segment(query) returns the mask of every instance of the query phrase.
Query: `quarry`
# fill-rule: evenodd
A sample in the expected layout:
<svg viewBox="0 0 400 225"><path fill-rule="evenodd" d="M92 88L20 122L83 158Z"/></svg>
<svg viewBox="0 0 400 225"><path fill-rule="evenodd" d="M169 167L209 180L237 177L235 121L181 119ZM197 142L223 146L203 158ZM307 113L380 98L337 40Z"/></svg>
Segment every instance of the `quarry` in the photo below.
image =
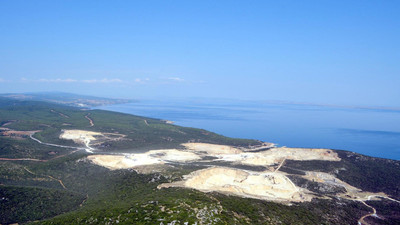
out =
<svg viewBox="0 0 400 225"><path fill-rule="evenodd" d="M82 144L86 146L86 151L93 154L93 150L95 150L96 149L92 146L96 146L100 145L106 141L118 141L124 139L125 135L120 134L116 133L105 133L89 131L81 130L62 130L60 135L59 137L60 139L71 140L78 144Z"/></svg>
<svg viewBox="0 0 400 225"><path fill-rule="evenodd" d="M166 150L153 150L145 153L135 154L113 155L92 155L87 158L92 162L98 165L103 166L107 168L112 170L119 169L124 169L137 168L143 166L162 164L169 162L187 162L201 159L199 156L193 153L181 151L174 149L170 149Z"/></svg>
<svg viewBox="0 0 400 225"><path fill-rule="evenodd" d="M279 170L286 160L303 161L308 160L339 161L341 160L337 153L329 149L290 148L284 147L273 147L260 151L252 149L238 148L233 146L204 143L184 143L181 149L169 149L151 150L145 153L131 154L96 154L86 157L90 162L107 168L111 170L124 169L133 169L140 173L144 171L155 171L148 168L161 168L166 165L200 163L207 167L183 176L181 181L161 184L158 188L178 187L195 189L204 192L218 192L230 195L281 202L300 202L309 201L319 196L311 191L295 185L286 173ZM373 194L364 192L342 181L331 174L312 171L304 171L305 175L300 176L307 180L334 187L344 188L347 192L336 195L346 198L362 200ZM79 136L77 131L74 137L78 136L83 140L89 140L99 134L89 133ZM264 168L263 172L250 169L253 167ZM250 168L243 169L242 166L250 166Z"/></svg>
<svg viewBox="0 0 400 225"><path fill-rule="evenodd" d="M60 139L72 140L73 141L76 143L81 144L83 144L87 146L91 143L89 142L96 140L96 137L103 136L103 134L99 132L86 131L80 130L62 130L62 132L60 136Z"/></svg>
<svg viewBox="0 0 400 225"><path fill-rule="evenodd" d="M302 190L293 184L288 177L281 173L265 172L258 172L235 169L231 168L217 167L214 167L196 171L184 177L184 181L181 181L168 184L162 184L157 188L179 187L183 187L195 189L205 192L210 192L215 191L231 195L260 199L279 201L291 201L295 202L308 201L312 199L311 195L307 194L305 190Z"/></svg>

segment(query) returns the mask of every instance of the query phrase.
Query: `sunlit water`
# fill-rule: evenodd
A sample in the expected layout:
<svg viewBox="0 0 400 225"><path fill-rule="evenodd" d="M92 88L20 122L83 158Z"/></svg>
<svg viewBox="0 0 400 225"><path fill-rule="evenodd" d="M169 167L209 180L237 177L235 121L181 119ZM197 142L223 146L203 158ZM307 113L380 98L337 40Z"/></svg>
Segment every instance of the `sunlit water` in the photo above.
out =
<svg viewBox="0 0 400 225"><path fill-rule="evenodd" d="M263 141L276 143L280 146L341 149L352 151L371 156L400 160L400 111L396 110L372 109L363 109L305 105L233 101L222 101L208 102L196 100L190 101L175 100L164 101L144 100L140 102L118 105L101 106L101 109L123 112L131 114L174 121L176 125L201 128L231 137L258 139Z"/></svg>

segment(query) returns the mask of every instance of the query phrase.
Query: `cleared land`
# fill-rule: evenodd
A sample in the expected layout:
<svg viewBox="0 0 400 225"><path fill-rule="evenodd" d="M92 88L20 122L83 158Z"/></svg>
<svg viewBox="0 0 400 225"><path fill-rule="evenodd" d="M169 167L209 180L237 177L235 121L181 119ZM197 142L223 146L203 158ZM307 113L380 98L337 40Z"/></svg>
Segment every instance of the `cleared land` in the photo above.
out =
<svg viewBox="0 0 400 225"><path fill-rule="evenodd" d="M182 181L160 185L159 188L176 187L182 187L195 189L206 192L216 191L221 193L259 199L263 199L282 202L296 202L309 201L316 195L308 190L297 186L288 178L286 173L278 171L287 159L299 161L313 160L332 161L341 161L340 157L334 151L327 149L280 148L274 148L263 151L251 152L247 149L241 148L241 149L226 145L220 145L204 143L182 143L183 149L174 149L152 150L144 153L136 154L112 155L94 155L88 156L89 161L112 170L121 169L128 169L132 168L139 172L143 171L141 167L158 166L170 163L193 163L197 162L202 163L212 162L214 165L206 169L195 171L184 177ZM347 198L362 199L369 194L362 192L362 190L355 188L330 174L320 172L308 172L302 177L314 182L323 183L327 183L334 186L344 187L347 191ZM242 169L234 165L259 166L265 167L265 171L254 171ZM215 166L216 163L231 163L231 166Z"/></svg>
<svg viewBox="0 0 400 225"><path fill-rule="evenodd" d="M124 138L126 136L125 135L113 133L103 133L90 131L80 130L62 130L62 132L59 138L62 139L71 140L79 144L84 144L86 147L88 152L93 153L93 150L96 150L91 146L95 145L99 145L106 141L118 141Z"/></svg>
<svg viewBox="0 0 400 225"><path fill-rule="evenodd" d="M181 151L174 149L168 149L166 150L153 150L145 153L139 154L112 155L94 155L88 156L88 159L95 164L100 165L112 170L119 169L124 169L135 168L143 166L159 164L163 164L167 162L185 162L197 160L201 160L199 156L193 153Z"/></svg>
<svg viewBox="0 0 400 225"><path fill-rule="evenodd" d="M277 201L291 201L295 202L308 201L312 199L312 195L305 193L307 192L296 186L282 173L262 172L256 172L230 168L218 167L214 167L196 171L186 176L184 181L177 182L169 184L163 184L158 187L160 188L175 187L182 187L191 188L206 192L210 192L215 191L227 194L253 198Z"/></svg>

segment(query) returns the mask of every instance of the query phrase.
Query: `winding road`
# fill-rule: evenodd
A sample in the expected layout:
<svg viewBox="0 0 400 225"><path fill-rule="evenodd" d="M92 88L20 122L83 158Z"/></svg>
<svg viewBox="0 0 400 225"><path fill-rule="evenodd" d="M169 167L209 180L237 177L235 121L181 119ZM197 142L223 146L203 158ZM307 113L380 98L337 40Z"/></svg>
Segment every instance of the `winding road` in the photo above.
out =
<svg viewBox="0 0 400 225"><path fill-rule="evenodd" d="M90 126L91 127L95 126L94 125L93 120L89 117L90 113L89 113L84 117L89 120Z"/></svg>
<svg viewBox="0 0 400 225"><path fill-rule="evenodd" d="M361 225L369 225L368 223L364 221L364 219L370 216L377 216L377 212L375 208L369 205L363 200L357 200L363 203L366 206L372 209L374 211L371 213L369 213L363 216L358 220L358 224ZM392 199L392 198L379 195L369 195L368 198L368 200L371 200L372 197L376 197L383 198L393 201L397 203L400 203L400 201L396 200L397 199Z"/></svg>
<svg viewBox="0 0 400 225"><path fill-rule="evenodd" d="M42 144L55 147L67 148L71 149L86 150L86 148L79 147L69 146L59 145L55 144L47 143L41 141L36 138L33 137L33 135L32 133L29 137L33 140L41 144Z"/></svg>
<svg viewBox="0 0 400 225"><path fill-rule="evenodd" d="M78 151L84 150L88 152L92 152L93 148L92 149L89 145L89 143L84 143L86 144L86 148L81 147L67 146L54 144L48 143L43 142L33 137L33 133L28 136L33 140L41 144L56 147L72 149L77 149L74 151L69 152L66 154L57 156L53 158L48 160L44 160L31 158L0 158L0 161L29 161L46 162L50 160L51 160L63 157L74 153Z"/></svg>
<svg viewBox="0 0 400 225"><path fill-rule="evenodd" d="M376 209L369 205L364 201L360 200L360 202L364 204L366 206L372 209L374 211L371 213L369 213L363 216L358 220L358 224L361 225L367 225L369 224L365 222L364 219L370 216L376 215L376 211L377 213Z"/></svg>

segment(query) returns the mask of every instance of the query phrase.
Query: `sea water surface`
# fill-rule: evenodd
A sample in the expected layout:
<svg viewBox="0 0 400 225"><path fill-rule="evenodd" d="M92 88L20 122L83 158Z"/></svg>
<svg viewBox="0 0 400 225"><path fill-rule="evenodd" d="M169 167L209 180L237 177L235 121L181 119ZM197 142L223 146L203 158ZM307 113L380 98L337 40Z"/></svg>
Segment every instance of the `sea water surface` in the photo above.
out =
<svg viewBox="0 0 400 225"><path fill-rule="evenodd" d="M143 100L138 102L118 105L112 105L97 107L102 109L173 121L178 125L206 129L230 137L255 139L275 143L279 146L315 148L326 148L352 151L371 156L400 160L400 110L394 109L345 107L304 104L296 104L272 102L251 101L187 99L183 100Z"/></svg>

